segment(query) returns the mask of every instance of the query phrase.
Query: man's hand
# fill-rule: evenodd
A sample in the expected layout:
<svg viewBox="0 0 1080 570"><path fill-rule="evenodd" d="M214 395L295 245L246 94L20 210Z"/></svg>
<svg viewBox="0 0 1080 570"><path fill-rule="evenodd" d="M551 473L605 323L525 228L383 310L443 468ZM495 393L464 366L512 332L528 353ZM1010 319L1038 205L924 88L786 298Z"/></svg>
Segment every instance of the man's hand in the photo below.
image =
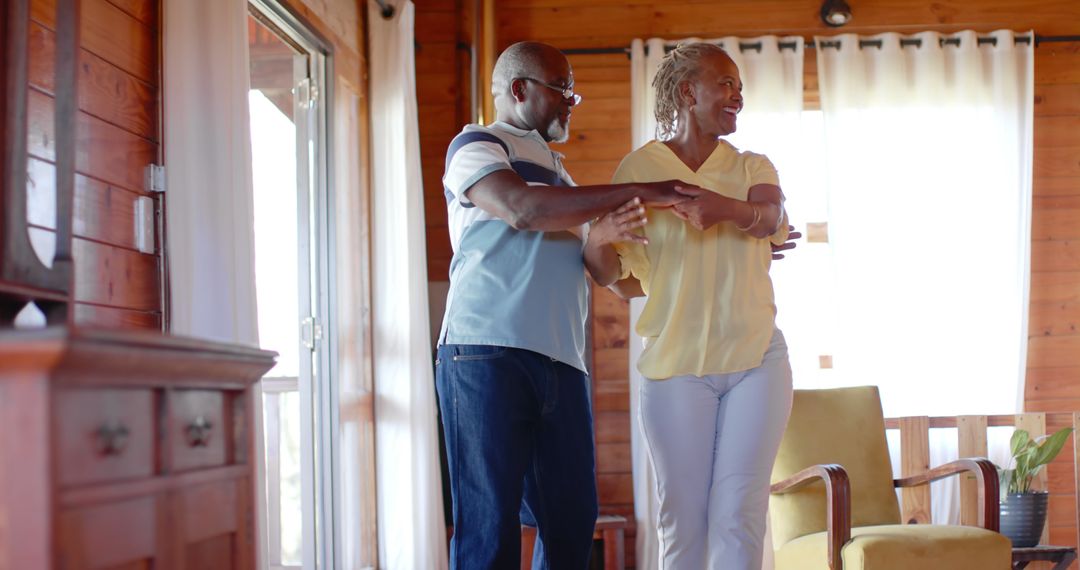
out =
<svg viewBox="0 0 1080 570"><path fill-rule="evenodd" d="M781 252L793 249L797 247L796 240L802 237L801 232L794 231L795 227L790 225L788 226L789 232L786 242L780 245L771 244L772 254L772 260L779 260L785 257Z"/></svg>
<svg viewBox="0 0 1080 570"><path fill-rule="evenodd" d="M646 211L639 198L634 198L613 211L600 217L598 221L591 226L589 233L589 243L597 246L623 242L647 243L647 239L634 231L638 228L644 226L647 220L645 215Z"/></svg>
<svg viewBox="0 0 1080 570"><path fill-rule="evenodd" d="M666 180L668 181L645 183L641 184L641 189L639 196L645 205L656 208L667 208L687 201L693 198L709 192L703 188L677 180Z"/></svg>

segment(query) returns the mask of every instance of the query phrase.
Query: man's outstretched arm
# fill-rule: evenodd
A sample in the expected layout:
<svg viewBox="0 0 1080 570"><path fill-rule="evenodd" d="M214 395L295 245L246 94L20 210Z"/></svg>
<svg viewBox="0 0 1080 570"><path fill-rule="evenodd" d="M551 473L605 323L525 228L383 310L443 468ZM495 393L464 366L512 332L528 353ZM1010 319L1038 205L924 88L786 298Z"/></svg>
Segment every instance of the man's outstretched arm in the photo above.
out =
<svg viewBox="0 0 1080 570"><path fill-rule="evenodd" d="M556 231L569 229L612 211L636 197L645 205L656 207L669 207L700 195L703 190L676 180L659 182L598 185L572 187L552 186L530 186L513 170L504 169L495 171L480 179L465 191L466 198L477 206L503 220L516 229L536 231Z"/></svg>

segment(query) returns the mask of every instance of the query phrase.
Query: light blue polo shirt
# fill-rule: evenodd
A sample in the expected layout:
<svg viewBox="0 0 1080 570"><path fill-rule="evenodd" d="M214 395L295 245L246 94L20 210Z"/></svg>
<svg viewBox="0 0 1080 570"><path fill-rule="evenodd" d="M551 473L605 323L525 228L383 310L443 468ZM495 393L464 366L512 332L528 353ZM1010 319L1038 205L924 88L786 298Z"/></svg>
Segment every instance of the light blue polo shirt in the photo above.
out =
<svg viewBox="0 0 1080 570"><path fill-rule="evenodd" d="M550 232L520 231L469 201L467 191L480 179L497 170L513 170L532 186L574 186L561 163L562 155L552 151L537 131L525 131L499 121L487 126L469 125L450 143L443 182L447 202L449 231L454 254L450 266L450 285L439 343L505 346L535 351L584 371L585 323L588 296L581 239L568 231Z"/></svg>

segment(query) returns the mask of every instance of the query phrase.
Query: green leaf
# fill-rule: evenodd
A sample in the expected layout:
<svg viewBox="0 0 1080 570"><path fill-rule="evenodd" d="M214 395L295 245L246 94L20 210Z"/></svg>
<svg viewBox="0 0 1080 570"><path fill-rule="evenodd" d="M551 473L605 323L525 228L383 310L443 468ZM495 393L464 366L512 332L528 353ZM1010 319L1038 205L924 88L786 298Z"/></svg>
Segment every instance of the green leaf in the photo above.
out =
<svg viewBox="0 0 1080 570"><path fill-rule="evenodd" d="M1014 469L999 469L999 481L1001 481L1000 492L1003 498L1007 494L1015 493L1019 492L1017 483L1016 474Z"/></svg>
<svg viewBox="0 0 1080 570"><path fill-rule="evenodd" d="M1020 429L1016 429L1011 437L1010 444L1011 454L1015 457L1030 442L1030 435L1026 430Z"/></svg>
<svg viewBox="0 0 1080 570"><path fill-rule="evenodd" d="M1036 468L1049 463L1058 455L1072 431L1072 427L1067 427L1060 430L1042 441L1034 458L1033 463Z"/></svg>
<svg viewBox="0 0 1080 570"><path fill-rule="evenodd" d="M1027 447L1016 453L1014 458L1016 463L1016 471L1022 473L1029 471L1034 467L1034 460L1035 455L1038 451L1038 447Z"/></svg>

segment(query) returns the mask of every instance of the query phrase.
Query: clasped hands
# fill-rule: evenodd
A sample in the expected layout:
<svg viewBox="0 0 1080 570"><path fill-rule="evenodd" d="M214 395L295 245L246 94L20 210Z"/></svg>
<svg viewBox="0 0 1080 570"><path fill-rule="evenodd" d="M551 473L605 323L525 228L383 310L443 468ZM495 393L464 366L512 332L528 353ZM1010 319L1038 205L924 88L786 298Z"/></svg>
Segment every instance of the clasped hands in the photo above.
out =
<svg viewBox="0 0 1080 570"><path fill-rule="evenodd" d="M666 181L657 185L668 190L661 199L647 199L650 206L658 208L670 208L672 213L699 230L703 230L726 218L736 200L699 187L676 181ZM598 246L620 242L648 243L648 239L637 230L647 223L646 210L641 199L636 197L597 219L590 229L589 240ZM783 251L797 247L795 241L803 236L790 225L788 240L780 245L770 244L774 260L784 259Z"/></svg>

